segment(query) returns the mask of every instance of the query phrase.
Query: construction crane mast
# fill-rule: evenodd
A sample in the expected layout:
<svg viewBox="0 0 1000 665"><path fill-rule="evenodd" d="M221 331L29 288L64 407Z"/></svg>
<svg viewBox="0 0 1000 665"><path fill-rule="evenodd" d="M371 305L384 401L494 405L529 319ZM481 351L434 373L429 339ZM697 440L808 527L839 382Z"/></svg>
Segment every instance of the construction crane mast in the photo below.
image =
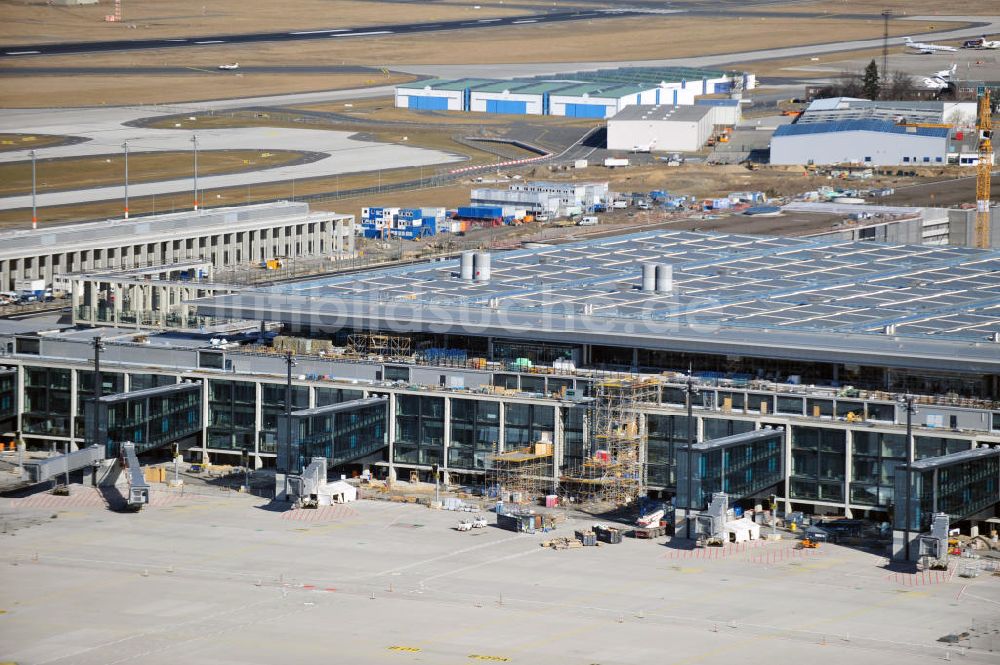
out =
<svg viewBox="0 0 1000 665"><path fill-rule="evenodd" d="M988 89L983 89L979 97L977 127L979 138L977 172L977 200L976 231L976 247L985 249L990 247L990 191L993 162L993 152L991 140L992 127L990 93Z"/></svg>

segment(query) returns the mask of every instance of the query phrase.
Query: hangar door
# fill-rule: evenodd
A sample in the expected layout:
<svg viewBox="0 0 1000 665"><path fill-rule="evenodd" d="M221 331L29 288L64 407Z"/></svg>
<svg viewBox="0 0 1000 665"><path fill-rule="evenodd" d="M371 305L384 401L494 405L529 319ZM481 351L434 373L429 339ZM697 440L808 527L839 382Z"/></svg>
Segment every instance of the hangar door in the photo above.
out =
<svg viewBox="0 0 1000 665"><path fill-rule="evenodd" d="M419 110L448 110L448 98L435 96L408 96L408 108Z"/></svg>
<svg viewBox="0 0 1000 665"><path fill-rule="evenodd" d="M526 109L527 103L523 101L491 100L486 100L486 112L490 113L507 114L526 114Z"/></svg>
<svg viewBox="0 0 1000 665"><path fill-rule="evenodd" d="M607 108L605 105L587 104L575 104L567 103L565 106L565 115L568 117L593 118L605 118L607 114Z"/></svg>

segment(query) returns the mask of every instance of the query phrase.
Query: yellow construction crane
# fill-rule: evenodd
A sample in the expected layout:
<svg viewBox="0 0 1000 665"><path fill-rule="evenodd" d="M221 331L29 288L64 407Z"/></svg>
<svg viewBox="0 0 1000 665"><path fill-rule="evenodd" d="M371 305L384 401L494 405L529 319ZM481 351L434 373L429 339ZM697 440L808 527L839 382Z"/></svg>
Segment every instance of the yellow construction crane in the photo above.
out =
<svg viewBox="0 0 1000 665"><path fill-rule="evenodd" d="M990 248L990 190L993 161L993 152L991 140L992 127L990 94L988 89L983 89L979 97L977 121L977 128L979 137L977 173L976 247L986 249Z"/></svg>

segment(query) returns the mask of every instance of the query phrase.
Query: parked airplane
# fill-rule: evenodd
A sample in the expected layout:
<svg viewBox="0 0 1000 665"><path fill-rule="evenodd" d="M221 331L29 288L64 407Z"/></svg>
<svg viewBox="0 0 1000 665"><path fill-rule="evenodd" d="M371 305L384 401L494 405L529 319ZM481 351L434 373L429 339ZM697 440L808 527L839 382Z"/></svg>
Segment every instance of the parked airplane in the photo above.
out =
<svg viewBox="0 0 1000 665"><path fill-rule="evenodd" d="M918 79L918 85L926 89L933 90L944 90L950 87L954 82L954 77L957 70L957 64L953 64L949 69L938 71L928 77Z"/></svg>
<svg viewBox="0 0 1000 665"><path fill-rule="evenodd" d="M239 68L239 62L228 64L223 64L218 66L218 70L235 70Z"/></svg>
<svg viewBox="0 0 1000 665"><path fill-rule="evenodd" d="M1000 41L993 41L987 40L985 34L978 39L968 40L964 42L962 48L971 49L1000 49Z"/></svg>
<svg viewBox="0 0 1000 665"><path fill-rule="evenodd" d="M936 52L953 52L957 51L957 48L949 46L941 45L930 43L915 42L909 37L904 37L905 46L921 54L932 54Z"/></svg>
<svg viewBox="0 0 1000 665"><path fill-rule="evenodd" d="M656 144L656 139L654 138L648 143L644 145L634 145L632 151L634 153L647 153L651 152Z"/></svg>

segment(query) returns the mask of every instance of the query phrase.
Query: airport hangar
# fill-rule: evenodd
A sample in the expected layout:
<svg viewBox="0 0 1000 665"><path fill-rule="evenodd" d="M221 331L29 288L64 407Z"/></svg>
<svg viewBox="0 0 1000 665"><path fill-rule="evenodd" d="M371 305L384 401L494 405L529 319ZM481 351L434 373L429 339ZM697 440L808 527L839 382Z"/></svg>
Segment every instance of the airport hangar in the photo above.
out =
<svg viewBox="0 0 1000 665"><path fill-rule="evenodd" d="M977 133L975 129L976 109L974 102L910 101L874 101L849 98L815 99L794 123L780 126L774 133L771 141L770 160L771 164L786 165L862 163L878 166L941 166L949 164L972 166L978 162Z"/></svg>
<svg viewBox="0 0 1000 665"><path fill-rule="evenodd" d="M738 91L752 89L757 83L753 74L689 68L622 68L618 69L575 72L544 77L513 79L470 78L455 80L438 79L408 83L397 86L395 94L395 107L418 110L479 112L524 115L546 115L585 118L608 118L627 106L637 104L691 105L702 95L734 94Z"/></svg>
<svg viewBox="0 0 1000 665"><path fill-rule="evenodd" d="M921 403L913 422L915 459L933 458L1000 443L1000 252L970 249L661 231L479 257L479 280L465 271L466 258L338 276L189 302L208 321L242 319L254 331L262 320L285 323L285 334L303 341L292 376L292 408L304 410L370 397L385 397L385 438L361 460L340 455L345 465L362 464L379 477L413 474L426 478L438 464L452 483L482 484L491 454L552 441L551 482L592 454L595 444L587 415L595 385L612 373L656 385L636 409L642 414L647 487L672 494L677 482L677 449L688 441L684 376L674 371L694 367L693 436L700 441L771 427L784 431L783 479L777 491L788 507L829 513L883 515L893 503L894 469L906 461L906 410L898 398L906 390ZM86 441L84 408L93 393L93 337L103 335L102 394L112 395L183 382L194 382L201 399L176 405L196 426L184 451L189 460L237 461L245 451L258 466L274 466L288 368L283 353L236 331L226 336L145 329L83 328L5 321L0 328L0 429L20 432L30 447L79 446ZM382 340L358 355L342 354L351 337Z"/></svg>

